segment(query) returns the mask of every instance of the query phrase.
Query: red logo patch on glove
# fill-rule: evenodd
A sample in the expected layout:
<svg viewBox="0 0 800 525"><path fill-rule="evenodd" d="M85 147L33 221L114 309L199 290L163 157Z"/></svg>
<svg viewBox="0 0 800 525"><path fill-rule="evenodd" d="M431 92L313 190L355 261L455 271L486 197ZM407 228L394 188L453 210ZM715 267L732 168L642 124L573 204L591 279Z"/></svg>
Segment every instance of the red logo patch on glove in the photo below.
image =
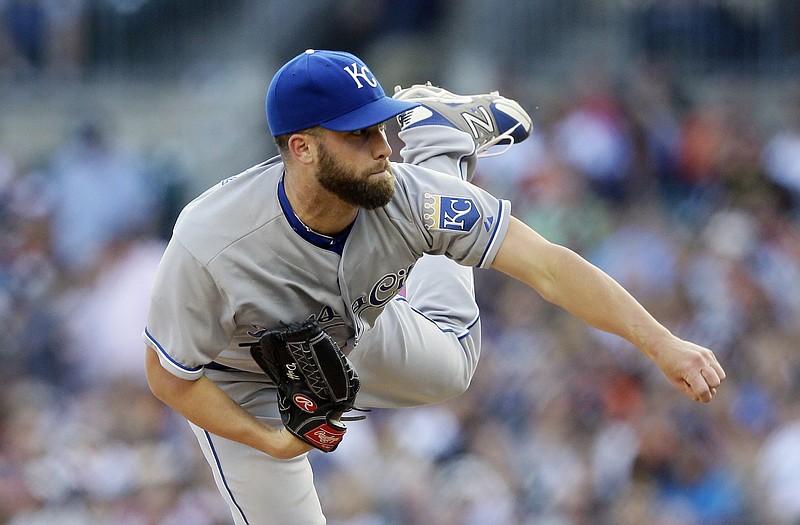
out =
<svg viewBox="0 0 800 525"><path fill-rule="evenodd" d="M307 396L301 393L296 393L293 398L294 403L302 410L308 413L313 413L317 410L317 406L315 402Z"/></svg>
<svg viewBox="0 0 800 525"><path fill-rule="evenodd" d="M328 451L334 449L343 438L346 430L335 429L325 423L304 434L304 436L309 443L321 450Z"/></svg>

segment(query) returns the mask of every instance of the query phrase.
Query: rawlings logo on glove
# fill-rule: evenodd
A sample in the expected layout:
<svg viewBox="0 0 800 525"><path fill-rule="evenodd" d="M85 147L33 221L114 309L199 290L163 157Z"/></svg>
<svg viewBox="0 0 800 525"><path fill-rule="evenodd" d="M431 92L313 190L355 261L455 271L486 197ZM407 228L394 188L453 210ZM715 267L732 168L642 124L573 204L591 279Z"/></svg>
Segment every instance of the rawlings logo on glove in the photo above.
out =
<svg viewBox="0 0 800 525"><path fill-rule="evenodd" d="M278 387L278 404L283 424L292 434L314 447L325 452L332 452L341 441L347 429L342 421L362 420L365 416L351 417L342 417L344 413L354 409L354 402L360 386L358 374L336 343L322 329L313 318L301 323L285 324L280 328L264 332L257 343L250 345L251 356Z"/></svg>
<svg viewBox="0 0 800 525"><path fill-rule="evenodd" d="M314 413L318 408L315 402L303 394L298 393L294 395L293 400L296 405L302 410L309 413Z"/></svg>

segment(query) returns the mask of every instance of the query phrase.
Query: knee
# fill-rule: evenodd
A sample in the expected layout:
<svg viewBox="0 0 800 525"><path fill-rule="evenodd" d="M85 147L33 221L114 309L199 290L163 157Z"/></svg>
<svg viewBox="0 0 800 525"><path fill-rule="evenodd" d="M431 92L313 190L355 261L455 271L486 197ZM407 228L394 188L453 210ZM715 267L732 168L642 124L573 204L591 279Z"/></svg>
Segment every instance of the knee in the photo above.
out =
<svg viewBox="0 0 800 525"><path fill-rule="evenodd" d="M464 393L468 388L471 382L472 374L441 374L437 376L429 375L416 381L415 388L405 389L411 405L418 406L433 404L443 402L456 397Z"/></svg>
<svg viewBox="0 0 800 525"><path fill-rule="evenodd" d="M429 386L430 388L427 393L427 396L430 400L428 404L442 402L453 398L465 393L471 382L472 374L467 376L457 377L451 377L447 378L443 377L439 380L434 380Z"/></svg>
<svg viewBox="0 0 800 525"><path fill-rule="evenodd" d="M435 377L416 378L405 381L382 381L379 385L362 381L362 388L355 402L371 407L389 407L393 408L423 406L442 402L463 394L469 386L471 379L471 374L467 377L455 377L442 374Z"/></svg>
<svg viewBox="0 0 800 525"><path fill-rule="evenodd" d="M441 402L461 395L469 388L477 366L480 346L471 339L462 347L463 354L459 354L461 359L440 363L443 366L433 366L427 369L417 383L425 386L421 389L429 400L428 404Z"/></svg>

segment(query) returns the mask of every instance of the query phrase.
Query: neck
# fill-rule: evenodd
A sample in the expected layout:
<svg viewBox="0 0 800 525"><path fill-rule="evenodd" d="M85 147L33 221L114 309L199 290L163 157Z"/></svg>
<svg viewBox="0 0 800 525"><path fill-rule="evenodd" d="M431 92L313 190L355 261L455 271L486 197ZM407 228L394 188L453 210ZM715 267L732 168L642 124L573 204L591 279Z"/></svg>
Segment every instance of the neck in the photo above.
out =
<svg viewBox="0 0 800 525"><path fill-rule="evenodd" d="M323 188L314 180L310 177L301 177L287 169L284 176L284 187L287 198L295 214L302 223L316 232L324 235L333 236L343 231L352 224L358 213L358 207L344 201Z"/></svg>

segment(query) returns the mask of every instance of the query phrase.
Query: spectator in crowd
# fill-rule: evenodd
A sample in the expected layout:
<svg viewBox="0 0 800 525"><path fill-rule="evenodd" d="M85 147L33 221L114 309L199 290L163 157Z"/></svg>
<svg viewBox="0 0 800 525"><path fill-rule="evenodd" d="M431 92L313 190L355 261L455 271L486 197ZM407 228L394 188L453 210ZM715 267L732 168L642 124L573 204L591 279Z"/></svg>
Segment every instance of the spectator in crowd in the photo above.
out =
<svg viewBox="0 0 800 525"><path fill-rule="evenodd" d="M44 73L51 75L60 80L73 79L79 76L86 64L87 48L86 0L0 0L0 72L12 78L22 79Z"/></svg>
<svg viewBox="0 0 800 525"><path fill-rule="evenodd" d="M127 151L114 141L106 129L107 123L89 119L81 123L72 137L55 152L50 172L51 180L48 185L52 210L51 235L55 260L66 272L74 276L91 270L98 264L104 253L116 240L149 229L158 204L156 189L147 176L144 160L135 152Z"/></svg>

